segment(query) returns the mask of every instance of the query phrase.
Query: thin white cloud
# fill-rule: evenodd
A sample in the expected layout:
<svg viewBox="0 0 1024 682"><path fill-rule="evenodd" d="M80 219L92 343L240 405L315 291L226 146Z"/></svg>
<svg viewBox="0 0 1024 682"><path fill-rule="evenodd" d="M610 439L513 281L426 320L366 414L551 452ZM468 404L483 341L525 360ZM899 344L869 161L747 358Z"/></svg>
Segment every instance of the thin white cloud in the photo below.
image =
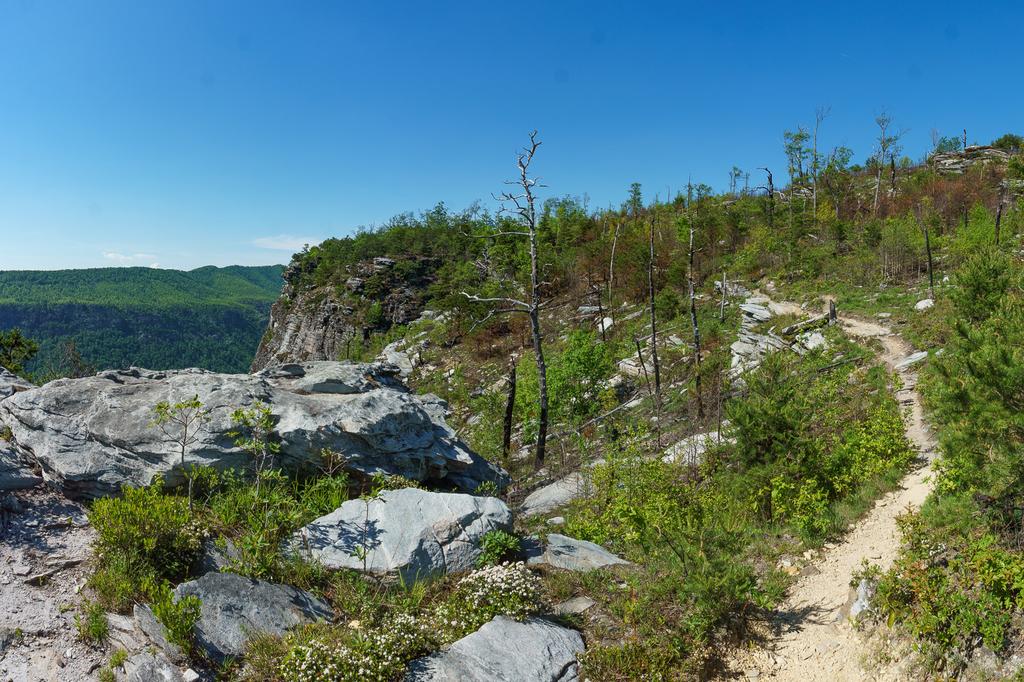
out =
<svg viewBox="0 0 1024 682"><path fill-rule="evenodd" d="M322 240L310 237L303 237L287 234L262 237L256 239L251 243L260 248L274 250L291 252L293 253L299 251L306 245L318 244Z"/></svg>
<svg viewBox="0 0 1024 682"><path fill-rule="evenodd" d="M154 255L144 253L124 254L117 252L103 252L103 257L120 265L131 265L149 261L152 262L158 257Z"/></svg>

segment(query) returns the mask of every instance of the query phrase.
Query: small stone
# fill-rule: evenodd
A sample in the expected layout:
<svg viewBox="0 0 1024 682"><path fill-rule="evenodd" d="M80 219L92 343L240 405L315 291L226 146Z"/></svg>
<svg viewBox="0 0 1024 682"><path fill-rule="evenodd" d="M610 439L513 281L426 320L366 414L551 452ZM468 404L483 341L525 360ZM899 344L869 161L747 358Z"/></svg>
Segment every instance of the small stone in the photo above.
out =
<svg viewBox="0 0 1024 682"><path fill-rule="evenodd" d="M597 601L585 596L577 596L556 605L553 609L553 613L560 616L573 615L578 615L583 613L596 605Z"/></svg>
<svg viewBox="0 0 1024 682"><path fill-rule="evenodd" d="M934 302L932 298L928 298L918 301L915 305L915 310L920 311L928 310L934 306Z"/></svg>
<svg viewBox="0 0 1024 682"><path fill-rule="evenodd" d="M547 520L547 524L553 526L560 526L565 524L565 518L561 516L557 516L551 518Z"/></svg>

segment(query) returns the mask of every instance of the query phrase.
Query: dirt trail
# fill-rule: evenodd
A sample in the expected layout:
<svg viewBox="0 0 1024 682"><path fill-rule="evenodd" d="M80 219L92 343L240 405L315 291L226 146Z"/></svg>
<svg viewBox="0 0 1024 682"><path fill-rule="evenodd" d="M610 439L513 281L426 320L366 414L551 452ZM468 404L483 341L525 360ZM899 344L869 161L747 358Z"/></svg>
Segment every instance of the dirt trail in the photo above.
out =
<svg viewBox="0 0 1024 682"><path fill-rule="evenodd" d="M880 498L870 512L858 522L839 544L826 546L793 586L786 601L777 608L770 647L741 653L733 663L733 669L751 679L798 680L802 682L834 682L899 679L895 673L867 671L862 667L865 647L846 616L851 577L865 559L886 569L892 564L900 546L895 519L909 508L918 509L931 490L930 475L935 441L926 423L916 385L915 366L897 369L897 364L912 352L911 347L887 328L872 322L842 317L839 322L850 336L878 339L882 346L881 359L899 374L904 385L895 395L906 411L906 436L921 454L921 465L902 480L900 488Z"/></svg>

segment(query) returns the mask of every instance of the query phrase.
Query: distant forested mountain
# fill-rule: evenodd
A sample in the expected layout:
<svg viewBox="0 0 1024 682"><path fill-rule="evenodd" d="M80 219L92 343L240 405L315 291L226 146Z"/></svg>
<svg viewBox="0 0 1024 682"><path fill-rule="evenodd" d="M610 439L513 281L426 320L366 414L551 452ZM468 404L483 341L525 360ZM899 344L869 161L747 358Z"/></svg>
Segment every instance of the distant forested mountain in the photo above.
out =
<svg viewBox="0 0 1024 682"><path fill-rule="evenodd" d="M98 369L135 365L156 369L199 367L220 371L246 372L267 324L270 306L280 293L282 265L252 267L205 267L187 272L147 268L112 268L50 271L0 271L0 330L18 328L40 345L39 354L27 369L39 376L58 375L69 361L69 351L77 356L73 360Z"/></svg>

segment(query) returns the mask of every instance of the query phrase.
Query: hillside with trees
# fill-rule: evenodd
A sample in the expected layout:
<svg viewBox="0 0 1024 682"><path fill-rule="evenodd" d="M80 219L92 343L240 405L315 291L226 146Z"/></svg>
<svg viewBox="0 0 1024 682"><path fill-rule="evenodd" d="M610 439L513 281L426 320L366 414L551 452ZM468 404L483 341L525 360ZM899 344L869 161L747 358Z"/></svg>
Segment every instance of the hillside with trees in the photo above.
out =
<svg viewBox="0 0 1024 682"><path fill-rule="evenodd" d="M584 626L590 637L628 643L588 648L585 667L595 679L673 679L684 671L701 677L730 664L721 655L737 632L756 637L772 626L800 575L829 553L879 497L897 499L903 474L929 481L931 446L903 436L901 385L916 385L920 357L942 357L921 370L920 402L957 427L940 432L939 487L919 515L900 520L910 543L900 557L895 536L880 561L842 579L842 602L854 577L882 595L860 621L903 621L895 636L925 655L908 655L919 674L970 670L972 675L1010 653L1024 594L1014 577L1024 562L1006 528L1015 528L1012 409L1012 350L991 339L1013 338L1009 328L982 334L974 325L1012 325L1014 295L1020 292L1023 175L1020 137L1009 133L985 146L934 133L932 149L920 160L905 156L901 131L887 114L876 118L876 145L856 162L854 150L824 146L828 110L821 110L812 125L784 132L785 168L732 169L728 192L691 182L677 196L649 196L638 183L626 189L621 206L599 210L574 197L535 199L532 171L544 148L526 147L500 213L474 206L456 213L442 204L419 216L402 215L380 228L308 248L291 260L291 294L340 291L348 307L372 313L395 282L417 282L425 315L406 325L364 314L337 356L360 361L405 352L413 385L444 397L473 448L513 473L508 498L518 505L558 485L589 486L592 494L554 509L571 536L598 542L643 566L624 593L590 581L555 581L559 596L588 595L619 625ZM950 577L941 566L921 574L918 563L954 517L969 555L1002 567L986 578L966 559ZM794 334L811 330L831 304L844 324L822 327L824 344L813 351L771 353L751 365L738 349L750 343L800 350ZM379 286L351 289L354 271L374 258L394 261ZM770 321L752 320L738 304L751 291L775 307ZM991 587L989 615L976 614L967 586L978 580ZM668 455L679 442L704 453L682 468ZM908 358L892 356L871 335L893 333ZM871 319L867 339L848 325ZM538 301L539 334L532 326L532 301ZM895 530L895 514L882 524ZM937 501L956 490L955 501Z"/></svg>
<svg viewBox="0 0 1024 682"><path fill-rule="evenodd" d="M38 353L25 370L42 378L99 369L135 366L167 368L198 367L221 371L246 371L264 330L271 304L280 291L282 266L248 267L233 266L224 268L206 267L186 272L147 268L117 268L47 271L0 271L0 330L18 329L39 346Z"/></svg>
<svg viewBox="0 0 1024 682"><path fill-rule="evenodd" d="M726 191L690 181L674 196L653 195L637 182L623 188L621 204L601 209L540 184L546 142L536 132L527 138L494 209L444 206L301 250L289 264L249 375L130 370L32 386L0 373L0 473L29 505L11 524L17 536L69 548L70 559L24 578L30 587L0 594L13 613L63 618L75 627L36 629L54 652L82 642L83 654L63 664L60 680L98 670L105 680L160 669L162 675L284 682L378 680L705 680L1011 679L1024 673L1024 551L1022 545L1024 358L1024 166L1020 137L1009 133L985 146L937 133L923 159L903 154L903 133L888 115L877 116L871 150L828 147L827 108L806 125L782 132L785 168L732 169ZM87 281L76 296L38 272L11 286L5 306L78 306L127 314L147 327L123 338L187 332L177 349L213 354L226 344L183 313L182 301L202 294L206 308L238 313L265 279L232 270L154 275L147 314L100 281ZM33 352L32 327L0 337L7 361L23 365ZM35 560L18 546L0 546L0 566ZM146 273L118 270L121 291ZM44 608L22 608L25 591Z"/></svg>

